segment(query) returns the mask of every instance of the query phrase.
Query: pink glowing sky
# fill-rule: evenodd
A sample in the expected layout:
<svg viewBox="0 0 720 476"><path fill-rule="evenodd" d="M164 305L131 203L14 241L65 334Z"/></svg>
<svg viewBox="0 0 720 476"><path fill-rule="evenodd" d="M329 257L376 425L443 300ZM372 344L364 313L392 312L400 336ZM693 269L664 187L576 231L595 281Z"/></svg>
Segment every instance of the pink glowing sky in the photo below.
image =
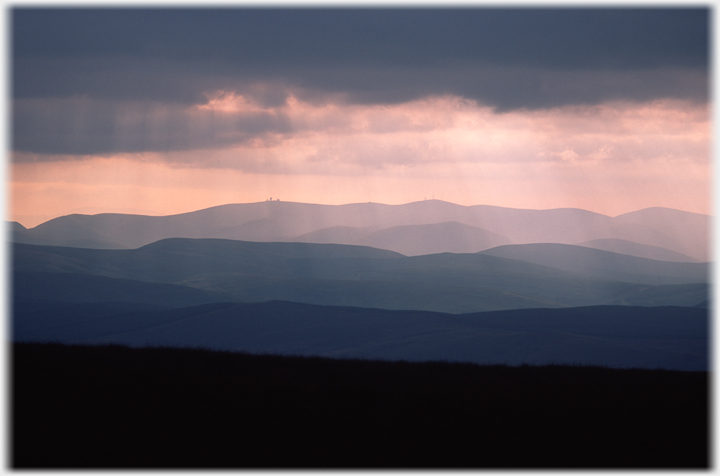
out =
<svg viewBox="0 0 720 476"><path fill-rule="evenodd" d="M190 128L206 128L211 112L215 123L260 112L283 117L293 125L293 133L273 134L233 146L182 151L48 157L39 162L24 156L14 162L11 171L12 218L29 227L64 214L112 212L163 215L195 210L225 203L256 202L271 197L289 201L331 204L366 202L397 204L433 198L466 205L485 204L522 208L578 207L612 215L652 206L664 206L709 214L710 170L710 127L707 106L679 101L655 101L644 103L610 102L592 106L571 106L531 111L496 112L471 101L452 96L432 98L394 105L368 106L333 103L315 105L292 98L282 107L263 108L230 91L204 104L173 113L185 115Z"/></svg>
<svg viewBox="0 0 720 476"><path fill-rule="evenodd" d="M362 88L347 78L349 94L336 84L326 85L314 76L255 77L213 82L206 78L175 74L175 62L159 68L155 62L133 64L190 83L200 95L191 99L163 98L161 93L121 97L103 81L112 81L112 73L87 73L111 68L96 58L72 58L79 66L66 66L79 90L58 93L60 86L42 84L13 98L15 144L9 169L10 219L31 227L62 214L111 212L168 215L224 204L263 201L267 199L328 204L371 202L398 204L433 198L465 205L483 204L532 209L578 207L613 216L647 207L660 206L710 214L710 103L692 92L706 87L706 73L692 68L617 68L610 73L587 68L576 71L510 64L473 63L458 69L459 73L484 80L480 93L441 92L466 88L466 83L448 86L428 72L426 84L412 85L422 91L402 97L402 84L391 89L392 100L358 98ZM526 107L493 92L511 77L543 78L537 93L546 101ZM54 61L30 52L16 60L17 75L31 75L42 61ZM564 100L553 90L563 88L603 92L599 97ZM380 69L376 76L412 82L413 74ZM333 62L333 78L345 77L355 66L339 71ZM663 81L680 92L658 86ZM186 86L173 83L176 92ZM613 94L616 86L625 93Z"/></svg>

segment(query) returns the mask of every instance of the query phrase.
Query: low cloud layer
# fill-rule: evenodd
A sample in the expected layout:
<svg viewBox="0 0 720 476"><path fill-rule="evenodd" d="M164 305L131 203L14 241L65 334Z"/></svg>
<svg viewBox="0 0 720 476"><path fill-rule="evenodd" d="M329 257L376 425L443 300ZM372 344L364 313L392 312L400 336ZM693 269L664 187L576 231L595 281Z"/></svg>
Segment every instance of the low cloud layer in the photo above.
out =
<svg viewBox="0 0 720 476"><path fill-rule="evenodd" d="M292 125L280 113L290 97L313 104L372 105L411 103L429 97L458 96L499 111L538 110L574 105L596 105L611 101L647 102L665 98L705 103L708 98L708 9L511 9L483 8L461 9L60 9L12 8L13 150L38 154L75 155L188 150L233 146L291 132ZM234 93L266 110L230 116L202 114L202 108L220 91Z"/></svg>
<svg viewBox="0 0 720 476"><path fill-rule="evenodd" d="M242 85L228 93L241 95L258 106L253 112L228 114L206 112L202 109L219 90L204 91L202 100L189 104L159 100L99 98L92 94L52 98L18 98L13 101L13 150L46 154L91 154L172 150L191 150L209 147L223 147L257 139L262 141L267 134L283 134L291 131L292 126L281 113L289 98L294 97L319 106L335 102L341 105L365 104L369 106L381 104L384 96L395 95L392 88L402 89L400 78L396 76L397 85L377 81L384 88L350 93L326 89L322 95L313 90L287 87L272 83L257 83ZM630 90L636 101L677 96L703 104L702 93L706 90L705 75L684 70L666 71L662 82L655 71L614 73L550 73L519 71L515 74L503 73L496 70L481 74L467 74L467 81L461 87L448 89L467 89L466 93L456 95L465 98L480 95L469 89L512 93L497 112L544 109L575 104L601 104L601 100L624 100ZM405 100L426 97L432 90L425 90L425 95L413 90L413 74L407 73ZM362 83L363 74L358 73L353 81ZM446 83L461 82L463 77L456 77ZM443 71L434 71L432 75L441 76ZM672 91L661 91L672 84ZM403 104L391 101L386 104Z"/></svg>
<svg viewBox="0 0 720 476"><path fill-rule="evenodd" d="M25 121L38 132L27 136L27 144L40 146L25 152L18 146L14 158L15 162L40 162L122 154L131 160L164 162L176 166L241 170L247 173L347 175L365 175L402 167L407 174L435 163L449 165L511 164L534 162L580 167L592 165L608 167L625 162L652 164L659 159L706 164L709 159L709 113L706 105L686 101L664 100L643 103L613 102L595 106L568 106L544 110L499 112L470 100L454 96L433 97L402 104L368 105L336 103L314 104L290 96L282 106L269 108L231 92L218 92L203 105L190 107L120 103L97 104L93 102L58 100L54 109L28 101L27 107L58 117L54 130L41 121L20 117L15 122ZM55 131L47 139L55 145L44 148L43 131ZM65 145L61 154L50 153L60 140ZM104 141L115 147L102 147ZM62 123L61 117L73 118Z"/></svg>
<svg viewBox="0 0 720 476"><path fill-rule="evenodd" d="M103 101L81 97L56 99L23 99L15 101L13 116L13 150L44 155L95 155L140 152L162 152L234 146L249 142L263 141L270 134L290 133L291 124L281 111L267 110L257 110L227 112L165 103L133 101Z"/></svg>

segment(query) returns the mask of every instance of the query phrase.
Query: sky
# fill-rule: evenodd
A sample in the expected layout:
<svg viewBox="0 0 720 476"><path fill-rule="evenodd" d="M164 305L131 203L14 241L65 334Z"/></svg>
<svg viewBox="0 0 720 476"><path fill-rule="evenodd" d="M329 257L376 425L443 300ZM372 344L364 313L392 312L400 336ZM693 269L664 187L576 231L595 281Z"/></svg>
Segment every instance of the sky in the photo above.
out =
<svg viewBox="0 0 720 476"><path fill-rule="evenodd" d="M162 8L10 8L10 156L8 168L9 216L29 228L63 214L108 212L169 215L225 204L276 200L330 204L369 202L399 204L434 198L464 205L480 204L535 209L578 207L612 216L656 205L711 214L709 8L493 8L467 5L460 8Z"/></svg>

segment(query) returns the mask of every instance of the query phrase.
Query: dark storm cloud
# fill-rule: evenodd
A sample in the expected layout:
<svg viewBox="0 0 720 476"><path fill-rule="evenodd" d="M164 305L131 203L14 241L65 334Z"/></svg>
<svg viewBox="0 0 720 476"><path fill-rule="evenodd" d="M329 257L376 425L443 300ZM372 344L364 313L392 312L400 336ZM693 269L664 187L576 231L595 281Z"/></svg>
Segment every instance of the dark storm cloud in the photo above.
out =
<svg viewBox="0 0 720 476"><path fill-rule="evenodd" d="M13 122L13 146L14 150L43 154L66 154L73 155L102 154L110 152L164 152L193 149L210 149L245 143L251 140L271 138L275 134L283 134L291 131L291 126L285 116L262 111L225 114L212 111L189 111L177 105L160 103L95 101L86 99L62 99L44 100L20 99L15 108Z"/></svg>
<svg viewBox="0 0 720 476"><path fill-rule="evenodd" d="M455 94L501 110L536 109L573 104L594 104L613 99L645 101L661 97L708 101L708 9L493 9L489 8L455 9L79 9L15 8L11 10L12 40L13 150L45 154L94 154L118 152L178 150L225 146L292 132L292 124L271 109L284 104L290 93L305 101L321 103L339 98L350 103L399 103L434 95ZM206 103L215 91L235 91L267 111L212 116L189 106Z"/></svg>
<svg viewBox="0 0 720 476"><path fill-rule="evenodd" d="M708 9L482 9L217 9L203 10L181 9L13 9L13 89L15 97L65 96L79 94L122 99L156 99L189 102L201 101L203 91L268 80L305 89L348 93L351 100L366 102L402 101L422 95L450 93L460 94L500 108L519 107L517 96L532 96L531 107L568 103L561 96L532 85L535 72L556 73L612 71L620 75L640 71L691 70L705 75L708 65ZM677 76L664 85L660 76L650 88L655 95L703 98L705 91L676 90ZM510 82L500 74L483 78L483 70L503 70L519 73L519 79ZM614 94L633 98L642 91L619 82ZM597 101L598 92L588 83L585 101ZM578 91L571 101L585 100Z"/></svg>

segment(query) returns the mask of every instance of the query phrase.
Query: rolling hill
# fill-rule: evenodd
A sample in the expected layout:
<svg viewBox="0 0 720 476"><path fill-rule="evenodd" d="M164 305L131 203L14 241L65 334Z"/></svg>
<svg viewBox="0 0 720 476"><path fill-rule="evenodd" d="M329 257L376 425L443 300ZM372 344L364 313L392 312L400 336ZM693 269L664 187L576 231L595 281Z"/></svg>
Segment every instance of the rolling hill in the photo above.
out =
<svg viewBox="0 0 720 476"><path fill-rule="evenodd" d="M282 300L312 304L424 310L455 313L523 308L582 306L607 304L696 306L709 300L706 265L698 263L674 263L637 259L628 272L628 257L603 251L566 245L551 245L561 251L580 251L582 260L568 258L560 263L532 252L525 261L522 256L493 256L491 252L463 254L446 253L409 257L389 251L357 246L328 244L243 242L235 240L195 239L166 239L134 250L106 250L14 244L13 264L17 296L26 295L36 299L81 298L88 302L99 301L110 291L101 289L99 280L91 286L70 284L83 282L78 276L68 276L67 282L62 282L64 274L98 276L120 280L116 292L132 290L124 300L132 300L132 292L143 294L143 299L161 291L142 288L140 282L170 284L208 292L196 298L218 301L254 302ZM527 250L534 245L514 245L494 250ZM582 266L589 258L595 259L594 275ZM58 284L38 286L33 282L48 282L54 278ZM546 260L544 264L532 263L527 259Z"/></svg>
<svg viewBox="0 0 720 476"><path fill-rule="evenodd" d="M397 360L524 364L560 363L687 370L708 370L709 263L702 262L707 256L707 217L666 209L650 209L614 218L578 209L521 210L482 206L463 207L436 200L395 206L372 204L329 206L273 202L218 207L180 215L161 217L110 214L61 217L29 230L15 223L12 251L13 341L22 341L193 347L281 354Z"/></svg>
<svg viewBox="0 0 720 476"><path fill-rule="evenodd" d="M505 237L484 229L457 222L444 222L435 224L421 225L407 225L385 228L364 236L351 243L355 244L396 251L407 256L414 256L446 252L455 253L471 253L501 245L510 243L509 239Z"/></svg>
<svg viewBox="0 0 720 476"><path fill-rule="evenodd" d="M535 244L511 245L501 246L480 252L481 254L513 259L546 266L583 275L618 281L633 282L640 284L680 284L709 282L710 270L707 263L694 263L659 261L574 245L547 243L537 243Z"/></svg>
<svg viewBox="0 0 720 476"><path fill-rule="evenodd" d="M637 257L664 261L687 262L697 262L700 261L683 254L661 247L641 244L626 240L616 239L598 239L578 243L574 243L578 246L589 247Z"/></svg>
<svg viewBox="0 0 720 476"><path fill-rule="evenodd" d="M578 209L527 210L480 205L463 206L437 200L428 200L400 205L365 203L342 205L322 205L286 202L266 202L224 205L182 214L160 217L119 214L81 215L76 214L55 218L30 229L15 232L14 240L22 243L103 248L135 248L166 238L219 238L252 241L309 241L307 235L317 233L327 239L360 239L364 229L389 235L385 239L397 240L396 236L409 230L381 231L394 227L442 224L452 222L481 229L447 234L449 241L443 242L441 233L435 233L432 228L417 228L427 236L418 240L433 244L420 247L417 252L460 251L457 244L469 240L480 239L473 252L484 248L482 241L498 235L513 244L534 243L558 243L571 244L600 239L621 239L641 244L662 247L701 261L709 261L710 217L678 210L651 208L613 217ZM320 232L334 227L336 232Z"/></svg>
<svg viewBox="0 0 720 476"><path fill-rule="evenodd" d="M485 364L550 364L597 365L621 368L660 368L682 370L708 370L708 310L697 308L663 307L603 306L560 309L532 309L466 314L461 315L418 311L397 311L363 308L320 306L274 301L263 303L215 303L175 309L135 310L117 307L115 303L66 305L60 308L16 307L13 325L13 342L51 342L98 344L114 343L140 347L151 346L189 347L262 353L390 360L471 362Z"/></svg>
<svg viewBox="0 0 720 476"><path fill-rule="evenodd" d="M444 222L424 225L404 225L376 230L372 228L346 227L339 226L326 228L295 237L292 241L302 242L354 244L395 251L407 256L414 256L446 252L457 253L472 253L504 244L511 243L509 239L492 232L476 227L457 222Z"/></svg>

